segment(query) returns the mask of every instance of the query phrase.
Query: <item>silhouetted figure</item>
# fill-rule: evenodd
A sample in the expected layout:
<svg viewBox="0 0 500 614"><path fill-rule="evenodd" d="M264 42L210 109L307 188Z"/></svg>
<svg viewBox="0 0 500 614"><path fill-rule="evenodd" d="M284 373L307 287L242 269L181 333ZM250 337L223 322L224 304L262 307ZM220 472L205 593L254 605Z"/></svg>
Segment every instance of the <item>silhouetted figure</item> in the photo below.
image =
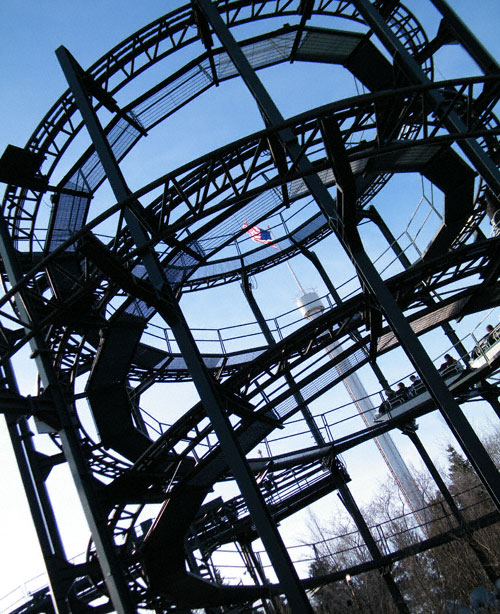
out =
<svg viewBox="0 0 500 614"><path fill-rule="evenodd" d="M386 397L386 400L382 402L382 403L379 409L379 414L382 414L380 415L387 413L391 408L393 400L394 401L396 394L391 388L389 388L384 390L384 393Z"/></svg>
<svg viewBox="0 0 500 614"><path fill-rule="evenodd" d="M493 345L499 338L500 333L494 329L496 328L489 324L486 326L487 336L488 337L486 337L488 345Z"/></svg>
<svg viewBox="0 0 500 614"><path fill-rule="evenodd" d="M422 391L420 390L422 382L415 374L413 374L409 377L411 384L408 391L410 396L413 397L420 393Z"/></svg>
<svg viewBox="0 0 500 614"><path fill-rule="evenodd" d="M456 364L458 362L449 354L445 354L444 357L444 361L439 368L440 371L452 366Z"/></svg>
<svg viewBox="0 0 500 614"><path fill-rule="evenodd" d="M405 401L409 398L409 391L404 382L399 382L398 385L397 393L398 399L401 403Z"/></svg>

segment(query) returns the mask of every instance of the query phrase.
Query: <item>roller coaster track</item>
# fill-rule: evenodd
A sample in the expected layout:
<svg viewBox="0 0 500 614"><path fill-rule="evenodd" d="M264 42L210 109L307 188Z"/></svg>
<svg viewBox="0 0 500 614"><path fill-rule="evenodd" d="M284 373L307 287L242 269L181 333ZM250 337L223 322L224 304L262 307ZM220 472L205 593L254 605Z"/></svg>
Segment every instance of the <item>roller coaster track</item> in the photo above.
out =
<svg viewBox="0 0 500 614"><path fill-rule="evenodd" d="M275 371L286 354L289 368L296 368L316 355L322 355L330 344L349 342L349 332L364 325L361 315L364 297L360 294L289 335L274 347L263 350L253 363L247 363L224 382L223 387L227 389L228 411L241 420L237 430L243 446L249 450L299 410L289 391L265 395L266 386L272 387L280 375ZM122 511L128 516L127 506L163 501L166 487L182 491L186 486L195 484L204 493L227 473L227 467L221 462L218 444L200 404L185 415L150 447L134 465L118 474L106 488L108 500L120 502L111 516L119 529L117 538L124 533ZM427 307L427 292L420 297L416 289L425 284L427 290L445 291L447 285L470 278L484 277L497 261L498 240L490 240L457 250L444 263L443 258L417 266L388 280L389 288L398 288L401 301L409 308L420 307L411 317L415 329L423 333L450 319L463 315L479 293L484 301L488 288L479 283L453 295L443 303ZM321 451L310 451L296 458L295 465L280 472L273 468L272 475L279 503L274 505L277 518L293 512L335 488L335 482L325 461L333 452L341 453L394 427L390 422L370 429L362 429L340 438ZM197 539L207 539L207 547L215 548L236 536L248 536L248 515L240 498L240 503L231 501L226 504L236 516L228 526L220 525L218 537L205 525L206 534L202 533ZM341 380L335 368L335 361L306 373L304 381L296 379L307 403ZM110 476L108 469L115 461L99 445L93 444L94 454L100 456L93 461L94 472ZM361 358L350 363L355 370L366 362L366 352L360 352L363 346L350 345L338 360L352 359L354 349ZM380 353L390 350L397 343L392 333L382 333L379 342ZM418 417L435 408L432 402L413 411L405 420ZM485 378L485 372L478 372L469 377L468 386ZM189 517L184 509L182 515L186 521L196 518L196 506ZM265 394L264 415L257 399ZM242 414L240 409L245 393L247 410ZM172 547L168 548L162 543L161 550L172 556ZM314 391L307 393L308 382L314 382ZM293 488L288 494L284 484L291 481ZM259 382L258 390L251 387L254 380ZM310 454L317 456L311 466ZM179 510L173 508L174 517L179 515ZM236 408L230 405L236 399Z"/></svg>
<svg viewBox="0 0 500 614"><path fill-rule="evenodd" d="M500 126L494 112L500 93L498 73L433 82L433 52L447 41L429 40L412 14L396 2L376 2L387 26L411 58L418 61L425 78L417 82L399 68L399 59L382 52L355 2L324 0L318 2L235 0L216 3L225 24L237 33L239 26L259 22L264 32L238 42L254 71L293 61L312 61L343 66L366 88L367 93L329 103L224 145L154 180L122 202L102 207L96 195L107 176L93 145L75 155L73 146L84 124L69 90L56 102L27 143L26 149L46 158L37 177L41 189L8 185L2 205L21 278L2 277L6 294L0 299L0 314L13 328L1 327L0 362L3 368L32 340L43 335L91 476L98 481L108 526L135 603L160 612L243 603L280 592L279 587L221 586L186 568L186 545L208 556L228 543L249 543L259 536L244 498L239 495L206 503L208 493L234 475L201 400L171 425L163 424L141 407L141 395L157 384L192 381L194 377L166 322L157 323L162 304L143 263L144 253L151 249L174 295L204 290L258 274L307 250L333 233L333 222L313 203L306 179L313 172L328 189L343 192L342 174L332 162L330 125L338 126L340 145L355 185L355 198L347 215L359 223L370 219L369 205L394 174L419 173L443 193L443 219L421 255L402 272L385 274L384 283L418 336L499 304L500 238L470 242L479 229L495 187L485 180L475 192L476 167L457 151L463 142L476 142L481 156L498 160ZM401 345L383 314L375 327L373 299L356 279L354 293L331 298L330 307L311 323L289 317L272 344L258 321L240 325L237 350L227 352L221 329L208 330L209 338L220 340L220 351L201 351L200 359L210 374L238 444L245 457L279 431L292 443L289 424L347 376ZM97 103L96 114L113 117L103 128L117 162L123 160L147 133L213 86L240 76L224 47L208 45L200 55L200 41L207 43L198 15L187 5L163 17L123 41L80 76ZM248 460L275 523L286 518L351 480L338 455L438 408L430 399L406 415L368 428L333 411L321 427L326 443ZM57 416L47 408L47 393L42 390L34 399L7 392L2 402L45 423L57 448L64 452ZM91 545L85 570L90 580L78 580L73 589L82 605L107 592ZM497 371L497 362L463 375L450 389L457 400L481 397L475 386ZM272 224L273 239L279 248L256 246L247 237L246 221L252 225ZM162 508L144 539L138 540L136 530L144 511L160 503ZM148 242L137 249L124 214L130 209L139 220ZM145 87L140 78L157 65L166 66L161 82ZM44 591L15 613L34 613L47 606ZM281 134L292 133L300 152L294 160L282 145ZM422 550L455 537L459 528L419 543ZM50 219L46 222L40 205L47 190L55 191ZM167 59L181 49L186 59L174 72L167 66ZM357 25L353 33L336 29L339 17ZM401 549L382 558L388 564L411 553ZM479 528L497 520L493 513L477 521ZM89 414L97 427L92 435L84 425ZM127 85L133 82L140 93L130 100ZM372 561L349 573L360 573L381 562ZM299 20L275 29L277 18ZM326 359L331 346L342 348L334 359ZM16 300L29 306L27 322ZM111 611L111 599L101 609Z"/></svg>

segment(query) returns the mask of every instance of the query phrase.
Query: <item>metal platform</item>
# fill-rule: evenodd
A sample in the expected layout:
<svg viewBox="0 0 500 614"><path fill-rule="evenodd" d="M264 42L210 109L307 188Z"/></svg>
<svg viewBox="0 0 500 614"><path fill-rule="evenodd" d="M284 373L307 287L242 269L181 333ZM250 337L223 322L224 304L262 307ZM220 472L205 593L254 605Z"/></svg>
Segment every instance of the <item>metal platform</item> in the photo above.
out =
<svg viewBox="0 0 500 614"><path fill-rule="evenodd" d="M12 613L154 610L160 614L202 608L206 612L275 611L276 596L284 594L293 613L312 611L306 590L339 577L300 578L276 525L336 490L362 536L370 559L356 573L378 568L499 520L500 476L459 406L466 399L488 399L499 416L498 402L482 386L498 373L497 351L486 347L453 382L440 375L430 359L426 333L444 335L463 361L474 348L470 340L460 339L450 324L499 306L500 237L486 238L482 229L492 209L500 209L499 126L494 110L500 96L498 65L452 12L442 16L453 36L427 36L416 17L398 3L237 0L227 3L196 0L138 31L85 71L64 47L56 53L70 87L42 120L24 149L37 155L30 178L14 173L3 198L0 240L4 294L0 301L1 399L47 566L51 592L41 590ZM349 469L339 455L438 410L478 473L491 502L490 511L473 525L450 514L454 527L430 539L416 530L412 547L382 550L351 494ZM249 89L263 117L263 128L165 173L133 193L119 167L148 134L209 91L238 79ZM364 87L364 93L338 100L285 119L259 80L259 72L280 64L311 62L343 70ZM380 365L392 352L402 357L425 384L425 391L370 426L361 424L355 404L327 407L349 375L370 369L378 383L369 393L376 400L388 382ZM308 322L295 310L265 318L250 281L293 261L306 260L328 291L322 315ZM67 561L46 484L52 467L67 463L92 532L86 564L77 566ZM401 247L391 215L382 210L387 187L410 174L421 178L442 195L439 207L429 206L432 226ZM188 324L182 296L196 297L202 307L212 292L234 282L240 283L253 320L225 326L223 318L199 332ZM456 42L478 63L478 75L436 81L434 67L439 49ZM250 579L239 585L222 585L213 556L229 544L239 554ZM39 373L38 394L20 392L12 365L29 344ZM334 266L311 251L330 250L354 272L343 288L333 282ZM369 250L366 227L393 257L386 269ZM251 546L260 538L277 581L269 583ZM183 411L174 386L191 383L200 399ZM399 612L409 612L403 594L388 571L383 578ZM146 399L156 391L162 409L153 412ZM48 190L53 192L49 217L41 206ZM272 238L258 243L254 237L266 226ZM47 441L54 453L41 454L37 442ZM104 180L108 180L114 197L102 198Z"/></svg>

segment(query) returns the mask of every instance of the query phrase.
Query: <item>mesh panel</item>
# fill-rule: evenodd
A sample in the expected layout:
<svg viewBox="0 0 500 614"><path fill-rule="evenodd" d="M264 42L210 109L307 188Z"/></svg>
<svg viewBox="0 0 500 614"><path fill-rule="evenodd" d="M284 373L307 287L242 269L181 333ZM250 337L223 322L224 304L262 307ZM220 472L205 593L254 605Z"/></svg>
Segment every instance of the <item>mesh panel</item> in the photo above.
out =
<svg viewBox="0 0 500 614"><path fill-rule="evenodd" d="M319 212L317 216L309 221L309 222L292 234L293 238L300 243L310 236L318 232L320 228L324 227L326 225L327 221L323 213Z"/></svg>
<svg viewBox="0 0 500 614"><path fill-rule="evenodd" d="M144 301L138 299L134 299L132 303L124 310L128 313L138 317L148 319L154 312L154 307L148 307Z"/></svg>
<svg viewBox="0 0 500 614"><path fill-rule="evenodd" d="M182 251L176 255L172 262L165 267L167 279L174 284L181 284L194 268L199 264L199 260L189 252ZM202 257L204 256L204 250L199 241L193 240L187 243L187 246L190 250L198 254Z"/></svg>
<svg viewBox="0 0 500 614"><path fill-rule="evenodd" d="M379 155L370 161L370 172L378 169L394 171L398 171L411 170L421 168L431 161L434 156L438 153L440 149L439 145L434 146L422 146L409 148Z"/></svg>
<svg viewBox="0 0 500 614"><path fill-rule="evenodd" d="M436 310L429 314L424 315L411 322L411 327L416 334L420 334L437 326L442 322L451 320L462 310L464 305L468 299L461 299L456 302L444 306ZM390 332L381 337L378 343L377 350L380 351L386 350L398 344L399 343L394 333Z"/></svg>
<svg viewBox="0 0 500 614"><path fill-rule="evenodd" d="M241 266L241 261L236 259L204 265L196 270L190 279L197 280L232 273L240 270ZM292 233L293 238L298 242L302 242L313 236L326 226L326 219L322 213L318 211L317 215L307 222L296 231ZM270 246L264 246L254 252L245 255L242 258L246 266L253 266L266 260L275 250ZM289 239L285 238L279 240L279 244L284 251L294 245Z"/></svg>
<svg viewBox="0 0 500 614"><path fill-rule="evenodd" d="M301 386L300 382L296 382L304 400L306 403L311 399L329 388L335 383L341 379L341 374L346 372L354 366L365 360L365 352L361 349L358 350L342 361L337 366L332 361L332 366L312 381L305 386ZM274 410L277 416L281 419L286 418L290 413L296 409L297 404L293 396L290 391L290 396L275 407Z"/></svg>
<svg viewBox="0 0 500 614"><path fill-rule="evenodd" d="M52 251L83 226L89 202L87 198L62 194L52 220L48 250ZM94 152L65 184L65 188L93 192L105 176L104 170L96 152ZM121 159L129 146L136 140L139 132L123 119L120 119L107 136L115 157Z"/></svg>
<svg viewBox="0 0 500 614"><path fill-rule="evenodd" d="M221 366L222 362L222 358L220 357L205 357L203 361L206 367L210 369L215 369Z"/></svg>
<svg viewBox="0 0 500 614"><path fill-rule="evenodd" d="M208 60L206 60L179 77L170 83L146 100L137 105L134 109L134 113L143 126L147 129L162 119L170 115L180 108L189 100L201 93L205 89L212 84L212 79L210 73L211 69Z"/></svg>
<svg viewBox="0 0 500 614"><path fill-rule="evenodd" d="M142 264L138 264L136 265L135 265L132 271L133 275L142 279L145 279L147 275L146 267Z"/></svg>
<svg viewBox="0 0 500 614"><path fill-rule="evenodd" d="M288 59L290 55L296 34L294 31L289 33L285 33L267 40L262 41L245 46L243 50L251 65L255 68L262 67L274 63L280 62Z"/></svg>
<svg viewBox="0 0 500 614"><path fill-rule="evenodd" d="M187 369L186 363L183 357L175 357L170 361L168 365L168 369L172 371L186 371Z"/></svg>
<svg viewBox="0 0 500 614"><path fill-rule="evenodd" d="M242 353L229 357L226 364L229 366L235 366L240 364L244 364L253 360L263 353L264 349L259 351L250 351Z"/></svg>
<svg viewBox="0 0 500 614"><path fill-rule="evenodd" d="M282 201L281 194L276 190L268 190L244 206L238 214L227 218L215 227L199 241L205 253L218 249L240 230L244 221L262 218L266 212L278 208ZM240 268L240 264L237 260L229 263L219 263L215 266L208 267L204 265L196 274L196 279L206 276L227 273ZM293 236L298 240L303 240L320 229L326 222L324 216L320 215L303 227ZM273 247L269 246L260 250L244 255L245 265L253 265L262 260L266 259ZM291 199L296 199L309 192L305 184L301 179L288 183L288 190ZM322 181L326 184L334 181L334 176L330 169L319 174ZM285 248L291 245L288 240L280 240L281 247ZM249 246L254 250L254 245L249 242Z"/></svg>
<svg viewBox="0 0 500 614"><path fill-rule="evenodd" d="M362 39L362 35L353 33L342 32L314 31L306 33L297 51L296 58L299 60L305 60L338 63L343 63L350 55L358 45Z"/></svg>
<svg viewBox="0 0 500 614"><path fill-rule="evenodd" d="M145 101L138 104L134 109L134 114L147 129L174 112L213 84L212 70L209 62L207 58L167 84ZM288 59L293 43L294 37L290 34L284 34L270 40L262 41L245 46L243 50L253 68L255 69ZM222 52L215 59L217 76L221 81L237 76L237 71L227 53Z"/></svg>
<svg viewBox="0 0 500 614"><path fill-rule="evenodd" d="M49 250L53 251L60 245L76 230L82 227L86 214L90 199L83 197L61 194L59 200L55 216L53 220L49 246ZM67 251L74 251L75 247L72 244Z"/></svg>
<svg viewBox="0 0 500 614"><path fill-rule="evenodd" d="M196 267L199 261L190 254L182 251L176 255L171 265L169 265L164 268L167 278L171 283L173 285L177 285L182 283L185 276L189 274L190 270Z"/></svg>
<svg viewBox="0 0 500 614"><path fill-rule="evenodd" d="M212 84L211 69L207 59L179 77L133 109L133 116L147 129L184 105ZM81 228L84 221L84 215L88 203L81 204L81 198L64 195L65 199L61 199L53 220L48 250L52 251L73 233ZM257 68L284 60L289 56L294 37L289 32L271 40L263 41L245 46L244 51L253 67ZM73 175L64 186L69 187L76 185L82 179L85 191L93 191L106 176L95 151ZM108 139L114 154L119 161L139 137L139 132L124 119L120 119L110 132ZM226 53L221 53L217 63L219 79L224 79L236 76L236 70ZM73 213L78 210L79 216Z"/></svg>

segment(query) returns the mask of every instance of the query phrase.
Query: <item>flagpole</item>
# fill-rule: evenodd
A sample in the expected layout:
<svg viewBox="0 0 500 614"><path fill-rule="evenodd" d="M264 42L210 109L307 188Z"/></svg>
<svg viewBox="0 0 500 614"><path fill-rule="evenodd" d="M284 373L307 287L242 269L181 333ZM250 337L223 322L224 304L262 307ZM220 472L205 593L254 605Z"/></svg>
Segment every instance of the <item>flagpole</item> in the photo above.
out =
<svg viewBox="0 0 500 614"><path fill-rule="evenodd" d="M290 263L288 259L287 258L286 262L291 274L293 277L297 285L302 293L302 295L305 295L306 293ZM278 243L273 243L279 250L281 252L283 251L281 247ZM273 240L274 240L274 238L272 233L269 229L269 233Z"/></svg>
<svg viewBox="0 0 500 614"><path fill-rule="evenodd" d="M300 282L295 272L290 264L288 260L287 259L286 263L294 279L303 295L307 294ZM281 247L278 244L278 248L282 251Z"/></svg>

